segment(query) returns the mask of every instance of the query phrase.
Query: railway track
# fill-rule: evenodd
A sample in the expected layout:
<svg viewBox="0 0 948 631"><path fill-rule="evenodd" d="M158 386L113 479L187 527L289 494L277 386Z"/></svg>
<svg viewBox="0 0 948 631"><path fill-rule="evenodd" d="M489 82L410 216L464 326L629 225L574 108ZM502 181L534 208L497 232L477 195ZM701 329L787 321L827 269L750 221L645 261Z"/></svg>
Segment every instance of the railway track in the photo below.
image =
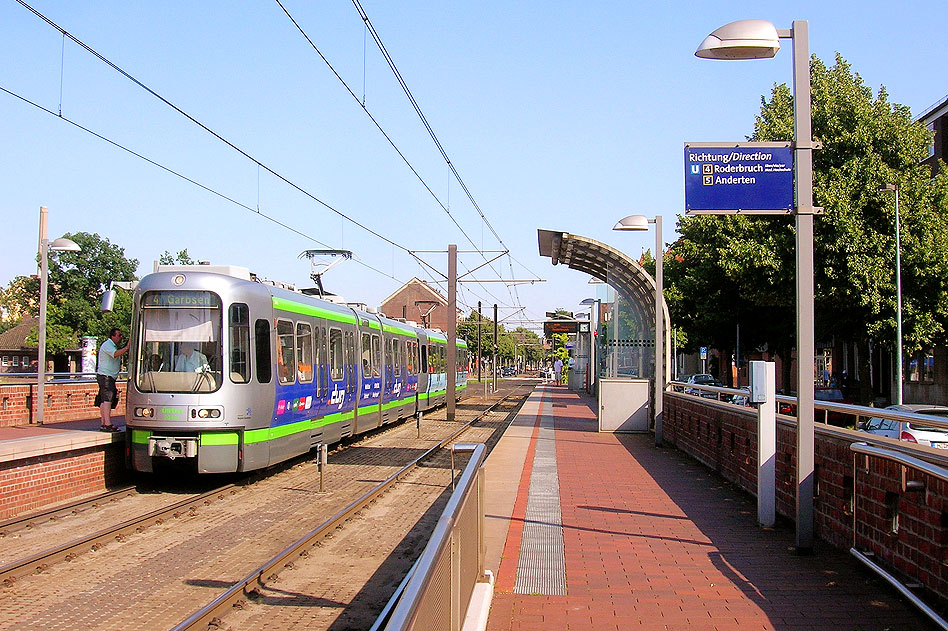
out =
<svg viewBox="0 0 948 631"><path fill-rule="evenodd" d="M222 499L228 494L236 493L238 487L233 484L228 484L208 492L176 502L171 505L106 528L55 547L0 566L0 584L9 585L24 576L45 571L54 563L73 560L80 554L90 550L95 551L110 541L119 540L129 534L142 531L152 524L160 524L166 519L179 517L182 513L195 507L208 505L215 499Z"/></svg>
<svg viewBox="0 0 948 631"><path fill-rule="evenodd" d="M229 547L227 535L214 536L215 530L226 531L218 524L224 519L239 523L242 518L231 514L250 509L265 517L255 517L263 526L247 526L256 530L278 524L283 519L294 519L292 503L308 494L329 508L324 514L332 514L342 522L360 509L338 510L334 508L345 495L353 496L350 486L358 493L358 487L374 475L365 475L364 470L381 469L379 461L388 462L415 449L411 447L385 447L375 443L415 444L413 423L389 425L376 435L366 436L333 452L330 471L331 490L325 494L316 492L312 484L316 465L306 460L288 464L278 471L262 478L267 488L241 497L240 501L227 499L241 487L229 485L177 502L173 505L95 532L56 547L7 564L0 568L0 619L13 612L8 624L0 623L0 628L46 628L50 618L65 615L62 605L56 605L56 592L71 585L80 593L90 584L103 581L98 589L123 591L113 582L149 582L156 591L163 585L191 586L202 593L217 586L218 582L184 578L184 571L201 576L202 571L186 570L192 564L235 565L219 554L251 558L260 553L233 552ZM420 443L444 442L443 438L433 442L432 435L450 428L430 414L425 423L425 436ZM201 601L205 598L189 595L171 597L173 602L162 615L170 616L188 602ZM25 528L31 523L40 530L44 522L60 522L59 517L34 515L23 519L15 528ZM102 617L107 614L106 609L115 609L115 620L122 619L121 605L95 601ZM137 620L149 627L169 628L174 620L161 619ZM87 508L66 506L56 509L59 514L87 513ZM89 506L115 504L100 496L86 501ZM155 524L165 524L146 538L135 536ZM464 414L472 414L480 405L469 397L467 402ZM261 569L262 584L276 571ZM202 574L226 575L230 571L208 570ZM211 511L195 509L211 504L222 506ZM285 494L285 500L266 497L274 492ZM103 619L87 628L100 628L110 617ZM104 544L124 540L124 545L113 548ZM175 565L170 576L163 578L163 572L168 573L167 565ZM235 583L235 577L220 586L231 588ZM210 543L202 544L200 537L210 534ZM379 493L373 493L363 504L372 502ZM38 608L38 618L25 609ZM28 600L18 606L20 594ZM335 530L338 526L326 526L327 533ZM188 560L170 563L172 557ZM160 551L166 548L172 556L163 555ZM34 575L29 582L24 582L24 576ZM90 572L88 579L80 576L83 572ZM77 620L74 616L66 619L72 624ZM217 514L221 509L229 516L225 517ZM119 493L129 493L131 489L120 489ZM65 524L60 523L50 528L62 528ZM308 500L304 505L315 511ZM408 475L401 471L396 478ZM74 563L58 563L68 560Z"/></svg>
<svg viewBox="0 0 948 631"><path fill-rule="evenodd" d="M4 537L19 531L36 527L50 521L56 521L64 517L75 515L87 510L97 508L101 505L109 502L113 502L137 493L135 485L130 485L49 509L7 519L0 522L0 538Z"/></svg>
<svg viewBox="0 0 948 631"><path fill-rule="evenodd" d="M436 445L429 449L321 524L303 536L236 583L219 596L174 627L172 631L192 631L220 627L222 617L237 604L278 576L283 569L291 567L293 563L329 534L334 532L360 511L387 491L434 454L444 449L477 422L519 391L515 391L497 401L472 420L464 424ZM451 475L454 478L453 461Z"/></svg>
<svg viewBox="0 0 948 631"><path fill-rule="evenodd" d="M370 490L257 568L202 608L174 627L172 631L193 631L219 627L223 616L246 598L254 596L259 589L275 579L283 569L293 566L297 559L306 555L310 549L327 536L343 526L350 519L404 478L434 454L445 449L474 424L510 398L520 393L516 391L497 401L475 418L468 422ZM455 474L452 461L452 480Z"/></svg>

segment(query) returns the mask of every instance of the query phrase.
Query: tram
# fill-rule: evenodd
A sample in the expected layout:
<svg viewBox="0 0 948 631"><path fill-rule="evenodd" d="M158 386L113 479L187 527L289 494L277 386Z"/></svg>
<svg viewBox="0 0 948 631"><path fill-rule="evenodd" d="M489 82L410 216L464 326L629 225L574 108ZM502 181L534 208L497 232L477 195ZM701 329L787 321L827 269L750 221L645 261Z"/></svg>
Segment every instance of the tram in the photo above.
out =
<svg viewBox="0 0 948 631"><path fill-rule="evenodd" d="M160 266L140 281L134 295L126 411L126 435L129 466L137 472L153 472L158 462L183 459L201 473L249 471L264 468L309 451L315 446L333 443L446 403L448 338L442 333L256 280L245 267L201 266ZM456 339L456 393L467 386L468 351L464 340Z"/></svg>

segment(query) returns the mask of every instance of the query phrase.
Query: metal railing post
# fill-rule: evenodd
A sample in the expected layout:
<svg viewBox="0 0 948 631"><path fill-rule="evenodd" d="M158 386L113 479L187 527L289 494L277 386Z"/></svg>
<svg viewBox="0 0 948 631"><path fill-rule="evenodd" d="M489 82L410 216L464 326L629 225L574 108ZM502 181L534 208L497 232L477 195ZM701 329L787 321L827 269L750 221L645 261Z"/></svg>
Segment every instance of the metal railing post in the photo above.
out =
<svg viewBox="0 0 948 631"><path fill-rule="evenodd" d="M775 364L771 362L755 362L751 364L763 364L765 401L757 405L758 438L757 487L758 509L758 524L764 527L771 527L775 524L776 440ZM760 374L752 368L751 373Z"/></svg>

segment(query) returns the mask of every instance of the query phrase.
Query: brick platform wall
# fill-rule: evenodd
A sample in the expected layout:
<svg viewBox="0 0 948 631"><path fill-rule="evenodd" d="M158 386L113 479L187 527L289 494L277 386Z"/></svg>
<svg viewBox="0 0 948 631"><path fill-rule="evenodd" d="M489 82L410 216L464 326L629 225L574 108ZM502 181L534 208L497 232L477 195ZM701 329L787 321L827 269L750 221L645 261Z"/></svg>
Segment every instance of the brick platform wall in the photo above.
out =
<svg viewBox="0 0 948 631"><path fill-rule="evenodd" d="M96 382L86 382L72 383L48 383L45 388L47 403L45 410L45 423L52 423L98 417L98 409L93 405L98 389ZM0 427L4 427L28 424L36 420L36 394L37 386L33 384L0 384ZM121 381L116 383L120 396L120 403L113 412L117 415L123 415L125 411L125 400L126 382Z"/></svg>
<svg viewBox="0 0 948 631"><path fill-rule="evenodd" d="M871 551L881 564L902 574L905 579L923 584L942 605L948 605L948 484L924 471L881 458L853 454L849 445L864 439L865 435L854 431L817 424L815 433L814 534L834 546L848 551L854 545L853 528L855 511L856 534L855 547L861 551ZM665 392L663 430L665 442L688 454L750 494L757 495L757 436L755 411L680 393ZM795 519L796 463L796 421L777 417L776 508L779 515L790 520ZM942 467L948 467L948 459L931 452L926 457ZM920 482L923 488L914 491L908 481Z"/></svg>
<svg viewBox="0 0 948 631"><path fill-rule="evenodd" d="M0 519L31 512L53 504L62 502L93 492L100 492L124 482L129 478L125 468L125 444L120 442L83 449L0 463Z"/></svg>

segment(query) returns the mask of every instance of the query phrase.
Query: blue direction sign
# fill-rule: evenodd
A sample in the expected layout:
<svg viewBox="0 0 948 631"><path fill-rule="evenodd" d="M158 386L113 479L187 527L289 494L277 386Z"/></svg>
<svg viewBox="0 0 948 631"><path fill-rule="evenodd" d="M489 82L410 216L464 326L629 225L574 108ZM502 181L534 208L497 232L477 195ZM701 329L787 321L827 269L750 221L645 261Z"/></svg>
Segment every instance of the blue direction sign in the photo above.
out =
<svg viewBox="0 0 948 631"><path fill-rule="evenodd" d="M792 150L788 143L735 143L727 144L697 143L686 143L684 150L685 182L685 212L746 212L752 215L755 211L788 212L793 211L793 179Z"/></svg>

